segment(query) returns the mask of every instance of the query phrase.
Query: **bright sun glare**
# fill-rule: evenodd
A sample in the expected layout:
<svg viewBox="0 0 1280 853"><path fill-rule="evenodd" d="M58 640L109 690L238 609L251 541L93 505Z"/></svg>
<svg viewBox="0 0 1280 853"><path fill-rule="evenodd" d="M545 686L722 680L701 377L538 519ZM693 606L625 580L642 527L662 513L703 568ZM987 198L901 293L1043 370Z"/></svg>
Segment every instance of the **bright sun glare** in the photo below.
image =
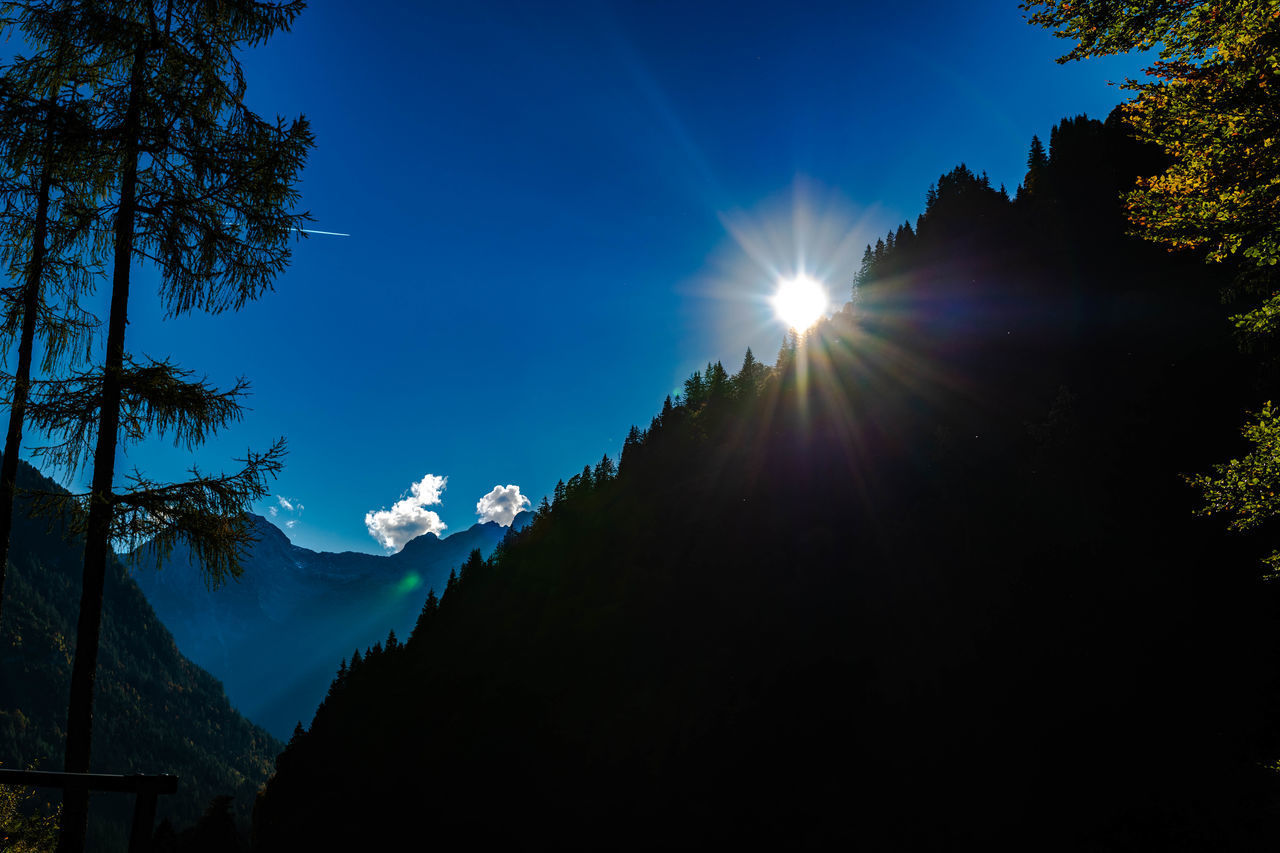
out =
<svg viewBox="0 0 1280 853"><path fill-rule="evenodd" d="M828 297L823 285L807 275L801 274L793 278L781 280L772 301L777 316L790 327L803 332L816 323L828 307Z"/></svg>

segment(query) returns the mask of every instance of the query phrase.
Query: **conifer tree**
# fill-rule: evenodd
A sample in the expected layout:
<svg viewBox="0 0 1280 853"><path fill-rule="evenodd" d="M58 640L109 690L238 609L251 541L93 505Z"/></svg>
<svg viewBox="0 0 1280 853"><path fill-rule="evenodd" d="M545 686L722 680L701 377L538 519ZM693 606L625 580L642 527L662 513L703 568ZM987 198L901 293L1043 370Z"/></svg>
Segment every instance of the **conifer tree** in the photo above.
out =
<svg viewBox="0 0 1280 853"><path fill-rule="evenodd" d="M408 645L412 646L419 642L435 618L438 611L439 602L433 587L428 593L426 600L408 640Z"/></svg>
<svg viewBox="0 0 1280 853"><path fill-rule="evenodd" d="M478 572L484 565L484 560L479 549L472 549L469 554L467 559L462 565L459 570L458 579L458 583L462 583L468 581L474 582L476 576Z"/></svg>
<svg viewBox="0 0 1280 853"><path fill-rule="evenodd" d="M766 369L754 356L752 350L748 347L745 354L742 367L733 380L735 391L738 397L749 399L755 397L759 391Z"/></svg>
<svg viewBox="0 0 1280 853"><path fill-rule="evenodd" d="M706 375L706 382L707 396L709 400L718 400L729 396L731 385L728 374L721 362L717 361L714 365L709 365Z"/></svg>
<svg viewBox="0 0 1280 853"><path fill-rule="evenodd" d="M611 458L606 453L594 468L593 475L593 479L597 485L607 482L615 477L617 469Z"/></svg>
<svg viewBox="0 0 1280 853"><path fill-rule="evenodd" d="M795 329L790 329L784 335L775 364L775 369L781 372L789 368L793 363L799 348L800 338L799 334Z"/></svg>
<svg viewBox="0 0 1280 853"><path fill-rule="evenodd" d="M867 244L864 251L860 264L859 270L855 276L855 287L867 284L874 275L874 258L870 244Z"/></svg>
<svg viewBox="0 0 1280 853"><path fill-rule="evenodd" d="M641 444L642 440L639 428L632 424L624 441L620 460L619 467L625 466L628 458Z"/></svg>
<svg viewBox="0 0 1280 853"><path fill-rule="evenodd" d="M915 235L909 222L905 222L897 228L895 236L895 245L901 252L910 248L911 242Z"/></svg>
<svg viewBox="0 0 1280 853"><path fill-rule="evenodd" d="M84 773L90 766L93 699L106 565L113 540L133 545L151 539L158 557L185 541L213 586L239 573L241 552L253 540L244 507L265 492L265 479L280 470L283 440L264 453L248 452L238 473L208 477L193 466L190 482L159 484L134 471L127 490L116 487L115 458L119 445L157 434L191 449L240 416L245 381L221 392L167 361L135 360L125 348L131 268L135 261L154 263L160 274L160 298L171 315L198 309L214 313L237 308L260 295L288 261L290 244L304 217L287 210L297 200L296 180L313 140L305 119L265 121L244 105L245 81L235 51L288 28L303 6L301 0L275 3L244 0L87 0L70 6L57 0L32 0L23 4L26 35L38 44L66 37L92 69L94 122L113 173L115 198L88 213L107 226L97 236L113 260L105 362L54 388L31 406L32 422L66 440L52 451L56 460L72 470L91 459L91 490L83 496L47 496L44 509L57 510L76 500L85 513L77 528L85 537L84 573L68 715L65 770ZM71 790L66 797L59 851L82 851L87 823L88 792Z"/></svg>
<svg viewBox="0 0 1280 853"><path fill-rule="evenodd" d="M7 202L0 216L0 258L17 284L0 290L0 340L17 342L18 350L0 476L0 614L3 608L5 575L16 491L16 476L30 390L35 342L39 334L43 348L42 370L47 373L71 356L87 357L94 319L77 307L77 297L92 284L95 266L82 254L91 232L82 211L100 191L104 172L96 161L85 123L86 104L77 94L84 71L67 39L61 38L26 57L13 61L0 81L0 163L3 169L2 190ZM21 27L21 16L3 22L6 26Z"/></svg>
<svg viewBox="0 0 1280 853"><path fill-rule="evenodd" d="M670 394L664 398L663 406L657 418L659 424L663 423L672 413L674 407Z"/></svg>
<svg viewBox="0 0 1280 853"><path fill-rule="evenodd" d="M1043 144L1037 135L1033 135L1027 161L1027 172L1024 181L1025 190L1027 194L1033 194L1038 190L1048 165L1048 158ZM1056 126L1052 132L1056 134Z"/></svg>
<svg viewBox="0 0 1280 853"><path fill-rule="evenodd" d="M705 390L701 371L696 371L684 382L683 387L684 391L682 404L686 407L695 408L703 402Z"/></svg>

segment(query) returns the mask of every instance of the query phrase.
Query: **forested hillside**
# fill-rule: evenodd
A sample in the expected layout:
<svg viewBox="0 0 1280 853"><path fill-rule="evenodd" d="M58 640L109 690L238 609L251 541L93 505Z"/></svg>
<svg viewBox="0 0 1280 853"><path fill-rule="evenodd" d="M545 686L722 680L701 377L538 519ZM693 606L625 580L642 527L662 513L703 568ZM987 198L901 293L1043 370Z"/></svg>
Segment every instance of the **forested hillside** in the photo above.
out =
<svg viewBox="0 0 1280 853"><path fill-rule="evenodd" d="M221 680L237 709L278 737L287 737L299 720L311 718L331 679L335 660L396 630L405 637L413 625L425 591L434 586L442 589L449 571L462 564L471 550L479 548L486 557L507 531L493 521L441 538L429 533L408 542L400 552L386 556L347 552L317 552L291 544L285 533L261 516L251 517L255 541L244 556L242 577L216 590L208 588L199 565L185 545L178 545L160 561L149 544L131 555L140 569L134 576L150 603L172 633L181 652ZM513 524L521 528L526 520L522 515Z"/></svg>
<svg viewBox="0 0 1280 853"><path fill-rule="evenodd" d="M749 356L736 375L713 363L627 441L616 468L608 458L575 476L487 561L474 557L438 600L431 596L409 641L375 648L342 670L308 730L294 735L254 813L255 850L386 849L407 832L443 849L499 842L523 848L822 847L947 850L962 843L1033 849L1261 849L1276 842L1276 736L1277 600L1256 569L1259 544L1192 517L1197 500L1182 478L1233 452L1241 407L1257 404L1273 368L1239 356L1218 293L1230 272L1126 238L1119 191L1164 166L1159 155L1127 139L1118 121L1063 120L1046 147L1033 143L1025 185L1012 196L962 165L930 187L925 212L869 250L851 303L765 366Z"/></svg>
<svg viewBox="0 0 1280 853"><path fill-rule="evenodd" d="M160 798L160 816L181 827L194 821L216 795L235 795L234 809L244 821L256 791L266 777L281 743L233 711L219 682L180 654L169 631L161 624L124 567L113 559L107 580L102 635L102 659L97 684L93 771L115 773L172 773L180 778L177 795ZM15 519L6 592L5 618L0 629L0 749L10 766L60 770L63 756L69 682L79 598L83 543L63 540L57 525L50 531L48 519L29 519L21 505ZM91 850L122 850L127 844L132 801L127 795L96 795L90 832ZM23 463L19 483L22 488L48 491L60 488Z"/></svg>

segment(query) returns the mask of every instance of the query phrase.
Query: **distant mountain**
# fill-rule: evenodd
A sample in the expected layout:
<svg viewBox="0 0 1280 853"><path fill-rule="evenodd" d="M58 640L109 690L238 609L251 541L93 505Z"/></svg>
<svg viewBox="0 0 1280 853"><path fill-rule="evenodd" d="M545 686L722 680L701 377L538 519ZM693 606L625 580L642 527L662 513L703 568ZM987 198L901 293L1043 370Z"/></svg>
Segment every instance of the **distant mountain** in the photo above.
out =
<svg viewBox="0 0 1280 853"><path fill-rule="evenodd" d="M237 815L244 821L283 744L235 712L217 680L185 658L122 565L113 559L107 573L94 719L92 769L101 772L175 773L180 778L178 794L160 799L160 814L179 827L193 822L216 795L235 794ZM81 587L83 542L66 540L43 519L28 519L20 506L15 518L0 637L0 764L17 769L36 763L42 769L61 770L68 695ZM131 802L120 795L99 795L94 797L90 849L121 850L126 846ZM60 488L25 464L20 464L19 487L51 491Z"/></svg>
<svg viewBox="0 0 1280 853"><path fill-rule="evenodd" d="M309 722L341 659L386 638L392 629L403 639L412 628L429 589L443 592L450 570L461 564L474 548L487 556L508 531L494 522L478 524L442 539L428 533L409 542L397 554L381 556L352 552L316 552L293 544L281 530L261 516L252 516L257 541L246 557L241 578L211 592L185 546L176 547L157 568L154 552L147 545L132 555L133 576L158 614L171 629L181 650L222 680L233 703L243 713L279 737L287 738L298 721ZM512 526L522 528L530 515L522 513Z"/></svg>

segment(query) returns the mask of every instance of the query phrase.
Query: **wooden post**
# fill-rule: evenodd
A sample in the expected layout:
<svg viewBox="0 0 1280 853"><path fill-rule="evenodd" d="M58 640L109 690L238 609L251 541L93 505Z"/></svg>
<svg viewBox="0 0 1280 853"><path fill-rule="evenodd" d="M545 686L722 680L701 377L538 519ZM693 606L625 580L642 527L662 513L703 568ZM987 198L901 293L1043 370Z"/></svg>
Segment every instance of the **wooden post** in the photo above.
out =
<svg viewBox="0 0 1280 853"><path fill-rule="evenodd" d="M74 790L131 793L136 795L128 853L151 853L153 838L153 827L159 796L176 793L178 780L174 775L150 775L136 774L126 775L19 770L0 768L0 785L15 785L31 787L50 787Z"/></svg>

